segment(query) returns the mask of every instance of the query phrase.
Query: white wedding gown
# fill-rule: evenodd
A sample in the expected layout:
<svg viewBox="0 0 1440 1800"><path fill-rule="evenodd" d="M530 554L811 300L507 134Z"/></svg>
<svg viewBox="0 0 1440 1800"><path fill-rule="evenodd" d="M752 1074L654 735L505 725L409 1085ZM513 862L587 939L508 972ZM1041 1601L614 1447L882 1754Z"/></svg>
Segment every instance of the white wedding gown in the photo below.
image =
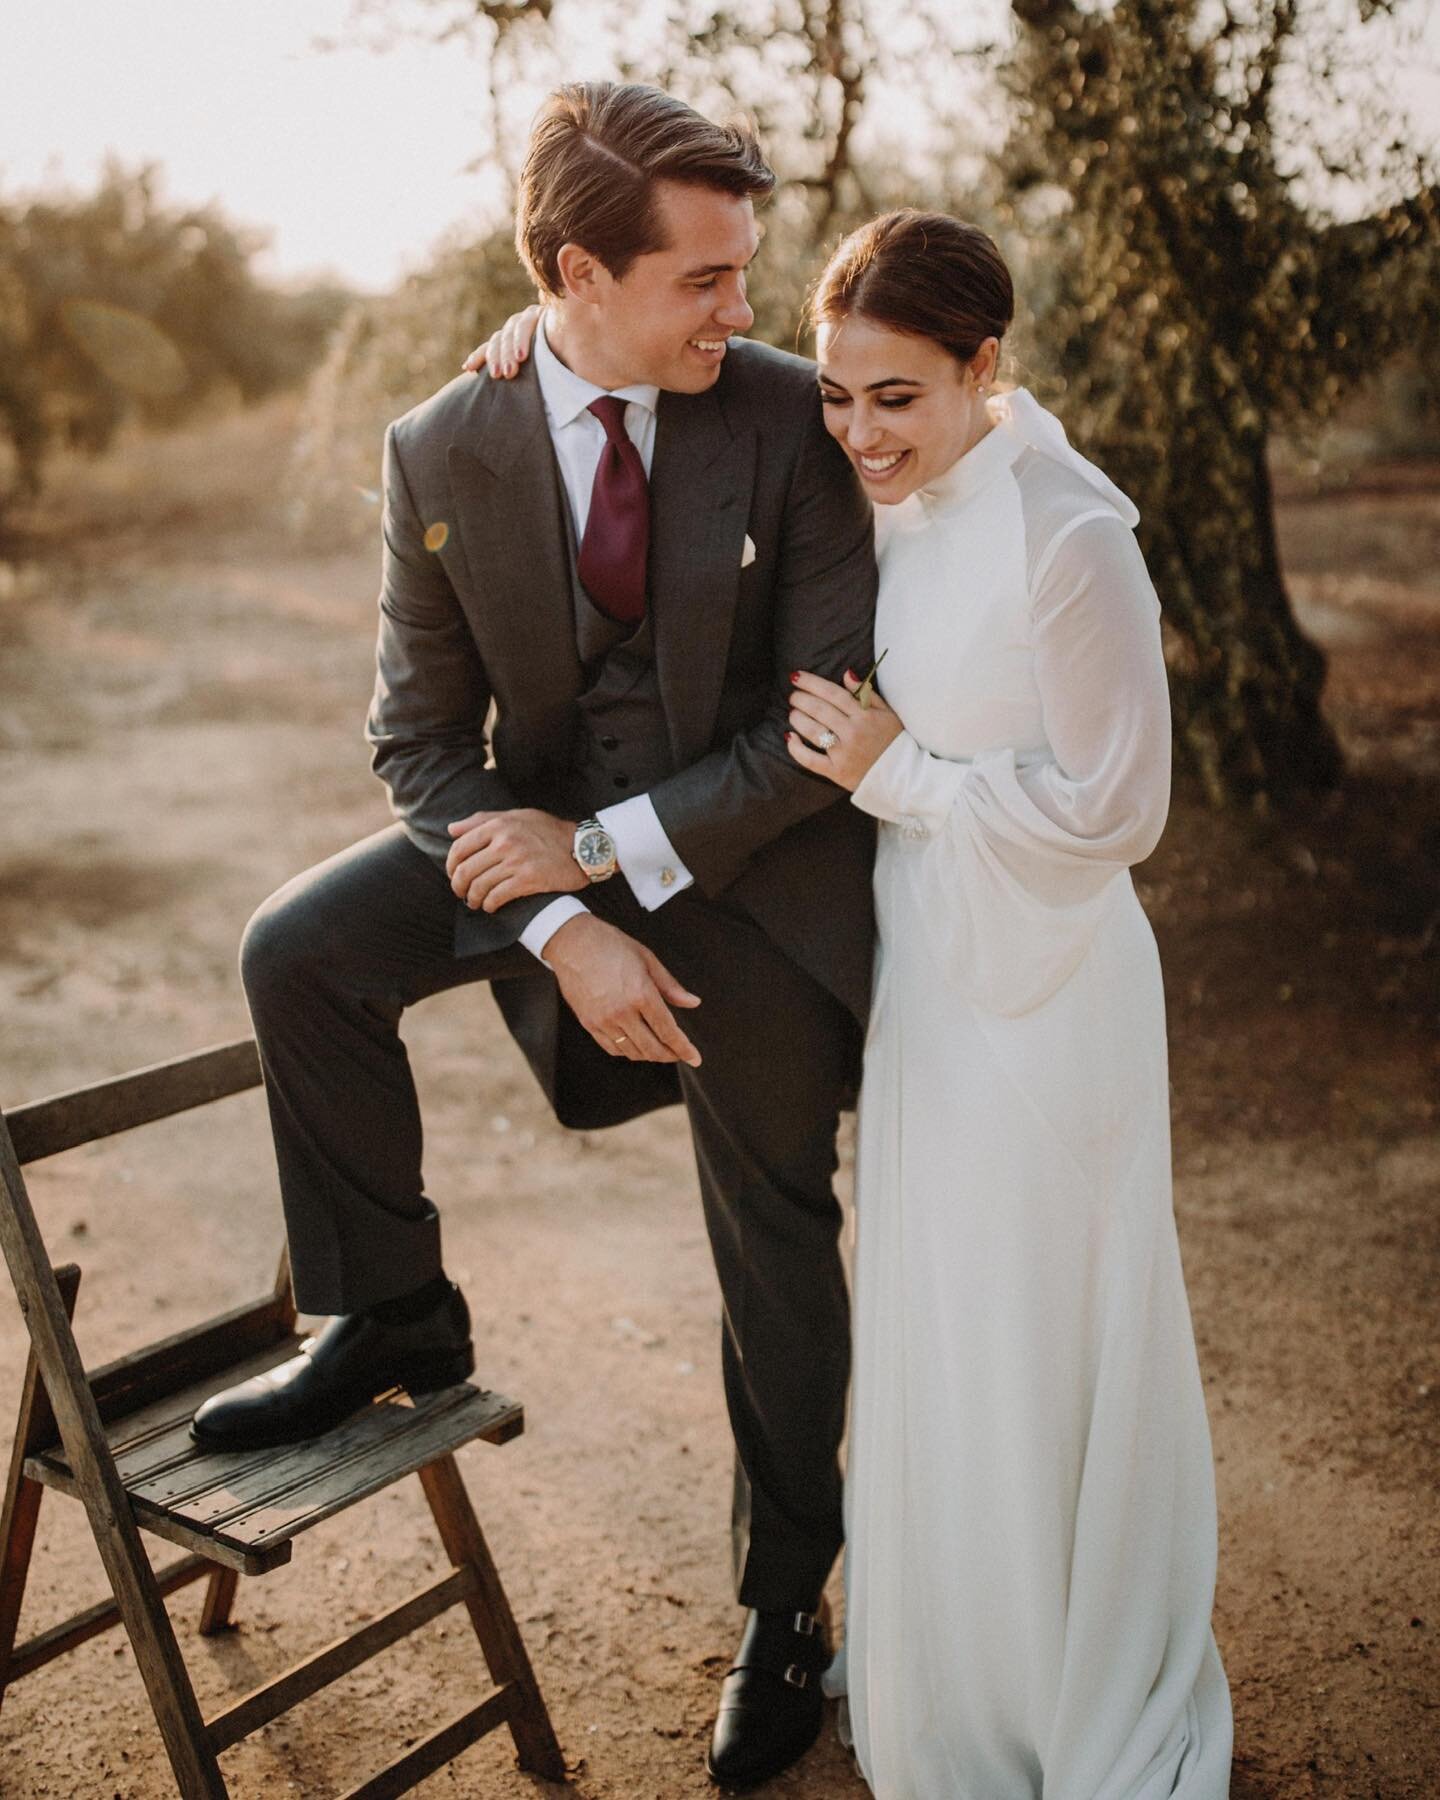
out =
<svg viewBox="0 0 1440 1800"><path fill-rule="evenodd" d="M1169 716L1156 601L1131 529L1138 515L1123 493L1068 446L1058 422L1023 391L991 402L994 429L930 489L882 513L877 641L885 696L907 725L853 797L882 821L876 871L879 955L858 1133L854 1389L847 1480L846 1647L826 1685L846 1690L856 1756L877 1800L1219 1800L1228 1793L1232 1732L1228 1689L1210 1628L1217 1532L1211 1449L1172 1212L1165 1021L1156 946L1127 871L1156 844L1169 802Z"/></svg>

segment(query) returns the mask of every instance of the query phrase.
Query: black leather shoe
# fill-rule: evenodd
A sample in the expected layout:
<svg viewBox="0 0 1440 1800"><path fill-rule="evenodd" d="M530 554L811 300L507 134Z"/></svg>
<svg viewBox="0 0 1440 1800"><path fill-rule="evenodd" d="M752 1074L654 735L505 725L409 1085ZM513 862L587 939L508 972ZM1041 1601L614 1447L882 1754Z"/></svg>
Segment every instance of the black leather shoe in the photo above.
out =
<svg viewBox="0 0 1440 1800"><path fill-rule="evenodd" d="M729 1789L749 1788L778 1774L811 1747L819 1733L823 1711L821 1677L831 1658L825 1618L812 1612L750 1612L734 1665L722 1685L720 1704L706 1766L711 1779Z"/></svg>
<svg viewBox="0 0 1440 1800"><path fill-rule="evenodd" d="M336 1316L302 1346L300 1353L272 1369L210 1397L196 1410L190 1434L205 1447L224 1450L261 1448L305 1440L325 1432L381 1394L398 1386L415 1394L461 1383L474 1371L468 1306L454 1283L432 1309L410 1324L385 1324L368 1311Z"/></svg>

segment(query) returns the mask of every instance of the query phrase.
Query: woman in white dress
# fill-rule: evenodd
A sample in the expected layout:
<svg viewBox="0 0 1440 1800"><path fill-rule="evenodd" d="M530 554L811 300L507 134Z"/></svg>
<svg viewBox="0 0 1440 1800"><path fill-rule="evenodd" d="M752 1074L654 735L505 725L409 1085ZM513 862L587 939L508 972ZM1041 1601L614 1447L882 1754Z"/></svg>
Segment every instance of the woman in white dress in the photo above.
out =
<svg viewBox="0 0 1440 1800"><path fill-rule="evenodd" d="M847 1697L854 1752L877 1800L1225 1800L1233 1734L1228 1689L1210 1628L1217 1529L1211 1449L1171 1206L1165 1019L1156 946L1128 872L1158 841L1168 807L1171 733L1156 599L1133 535L1137 510L1025 391L990 394L1014 298L1005 264L985 233L943 215L899 212L874 220L841 243L812 302L825 416L877 506L879 689L796 676L790 754L880 820L875 885L880 944L860 1106L853 1397L847 1462L846 1643L827 1684ZM486 344L493 370L511 373L533 330L533 308Z"/></svg>
<svg viewBox="0 0 1440 1800"><path fill-rule="evenodd" d="M1156 599L1132 533L1137 511L1026 392L989 396L1013 295L1003 260L984 233L943 216L899 212L871 222L839 246L812 302L827 422L876 501L882 700L862 708L856 689L802 674L793 699L791 753L880 820L875 886L880 946L858 1128L854 1384L847 1475L846 1648L831 1685L846 1688L855 1754L878 1800L1224 1800L1232 1750L1228 1691L1210 1627L1217 1531L1210 1443L1172 1212L1164 1002L1155 942L1128 875L1161 835L1169 794L1169 714Z"/></svg>

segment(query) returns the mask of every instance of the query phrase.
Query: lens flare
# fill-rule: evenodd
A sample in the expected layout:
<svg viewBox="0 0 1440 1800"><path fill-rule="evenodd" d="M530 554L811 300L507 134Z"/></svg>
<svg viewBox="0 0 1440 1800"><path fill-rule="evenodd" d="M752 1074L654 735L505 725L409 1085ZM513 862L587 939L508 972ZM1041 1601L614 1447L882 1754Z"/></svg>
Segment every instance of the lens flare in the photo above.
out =
<svg viewBox="0 0 1440 1800"><path fill-rule="evenodd" d="M189 377L185 358L173 341L155 324L131 310L103 301L70 298L60 303L59 314L65 332L107 379L129 394L143 400L164 400L183 390Z"/></svg>

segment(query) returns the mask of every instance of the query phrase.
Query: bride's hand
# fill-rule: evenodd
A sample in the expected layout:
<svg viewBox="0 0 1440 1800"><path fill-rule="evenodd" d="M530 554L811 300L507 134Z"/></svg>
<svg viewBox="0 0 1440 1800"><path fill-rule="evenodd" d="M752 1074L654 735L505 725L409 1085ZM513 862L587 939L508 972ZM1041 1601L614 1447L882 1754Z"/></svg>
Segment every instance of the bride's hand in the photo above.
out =
<svg viewBox="0 0 1440 1800"><path fill-rule="evenodd" d="M904 729L901 720L872 687L869 704L863 708L856 696L862 680L847 670L843 687L804 671L792 676L793 689L787 747L794 761L853 792L876 761Z"/></svg>
<svg viewBox="0 0 1440 1800"><path fill-rule="evenodd" d="M462 368L468 372L476 372L487 365L493 377L507 379L517 373L520 364L528 355L542 310L540 305L532 304L512 316L464 361Z"/></svg>

